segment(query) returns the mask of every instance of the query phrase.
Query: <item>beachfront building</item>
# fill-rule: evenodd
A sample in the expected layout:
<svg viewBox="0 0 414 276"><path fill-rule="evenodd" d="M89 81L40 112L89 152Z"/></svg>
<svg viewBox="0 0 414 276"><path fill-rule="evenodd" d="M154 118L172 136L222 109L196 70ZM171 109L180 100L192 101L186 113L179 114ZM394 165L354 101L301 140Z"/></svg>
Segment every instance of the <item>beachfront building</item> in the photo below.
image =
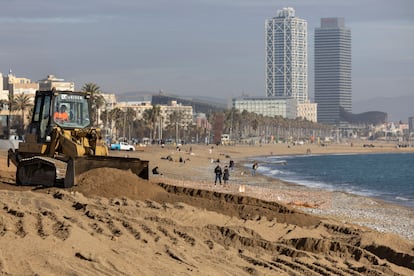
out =
<svg viewBox="0 0 414 276"><path fill-rule="evenodd" d="M172 117L176 116L183 125L190 125L193 120L193 110L192 106L188 106L180 104L175 101L171 101L169 105L158 105L160 108L160 120L163 128L170 124ZM133 110L137 116L134 118L140 120L144 118L144 114L146 110L154 108L150 101L131 101L127 102L117 102L116 107L122 109L120 110L126 111L128 108Z"/></svg>
<svg viewBox="0 0 414 276"><path fill-rule="evenodd" d="M340 125L342 123L341 113L348 112L352 112L352 99L351 56L351 31L346 27L344 18L321 18L321 27L315 29L314 48L314 64L315 79L314 83L315 95L315 101L318 105L318 112L317 119L319 123Z"/></svg>
<svg viewBox="0 0 414 276"><path fill-rule="evenodd" d="M172 125L178 123L180 127L188 128L189 126L193 124L193 107L188 105L182 105L181 103L177 103L177 101L171 101L170 105L160 105L160 112L162 116L162 125L164 129L167 125Z"/></svg>
<svg viewBox="0 0 414 276"><path fill-rule="evenodd" d="M193 107L181 104L176 101L172 101L167 105L158 105L160 109L159 117L157 120L157 127L159 134L159 139L162 139L162 130L169 126L177 124L177 128L178 127L186 129L191 125L193 125ZM120 109L125 112L129 109L133 110L135 114L135 119L140 120L144 118L144 113L148 110L152 109L154 105L149 101L130 101L128 102L120 102L116 103L115 107Z"/></svg>
<svg viewBox="0 0 414 276"><path fill-rule="evenodd" d="M48 75L47 78L38 81L39 89L43 91L50 90L54 89L58 91L73 91L75 90L75 86L74 82L68 82L63 79L56 78L54 75Z"/></svg>
<svg viewBox="0 0 414 276"><path fill-rule="evenodd" d="M21 121L23 118L23 125L28 125L30 118L27 116L25 116L21 119L22 110L10 110L9 101L11 98L15 100L22 99L27 99L29 100L28 104L32 103L34 99L36 91L39 89L38 83L34 82L27 78L21 77L16 77L10 69L8 74L2 77L2 89L0 93L0 99L3 101L0 105L0 116L10 116L9 123L11 128L15 129L21 126ZM26 106L25 110L26 114L27 114L30 107ZM21 129L19 130L22 132L24 131Z"/></svg>
<svg viewBox="0 0 414 276"><path fill-rule="evenodd" d="M232 107L242 112L245 110L248 112L251 112L265 116L273 117L276 116L282 116L283 118L294 119L296 118L297 106L297 100L291 97L241 97L237 98L232 98Z"/></svg>
<svg viewBox="0 0 414 276"><path fill-rule="evenodd" d="M9 93L7 86L4 86L4 81L3 74L0 72L0 107L0 111L7 107L6 103L4 102L8 101Z"/></svg>
<svg viewBox="0 0 414 276"><path fill-rule="evenodd" d="M413 135L414 137L414 115L413 117L409 117L408 120L409 129L409 133Z"/></svg>
<svg viewBox="0 0 414 276"><path fill-rule="evenodd" d="M296 116L299 118L300 118L313 122L317 122L317 104L315 103L311 103L309 100L308 102L297 104L297 112Z"/></svg>
<svg viewBox="0 0 414 276"><path fill-rule="evenodd" d="M308 67L307 58L307 24L306 20L296 17L295 12L293 8L288 7L277 11L277 15L274 17L265 21L265 26L266 70L266 97L291 97L295 99L300 103L304 103L308 101L308 88L307 71Z"/></svg>
<svg viewBox="0 0 414 276"><path fill-rule="evenodd" d="M143 119L144 114L146 110L152 109L153 107L150 101L128 101L126 102L116 102L115 107L120 109L125 112L128 108L129 109L133 110L135 114L135 119L139 120Z"/></svg>
<svg viewBox="0 0 414 276"><path fill-rule="evenodd" d="M34 98L35 94L35 93L39 88L39 87L38 83L34 82L27 78L20 77L16 77L10 70L9 74L3 78L3 89L8 91L8 93L14 97L15 97L21 94L26 95L31 98Z"/></svg>

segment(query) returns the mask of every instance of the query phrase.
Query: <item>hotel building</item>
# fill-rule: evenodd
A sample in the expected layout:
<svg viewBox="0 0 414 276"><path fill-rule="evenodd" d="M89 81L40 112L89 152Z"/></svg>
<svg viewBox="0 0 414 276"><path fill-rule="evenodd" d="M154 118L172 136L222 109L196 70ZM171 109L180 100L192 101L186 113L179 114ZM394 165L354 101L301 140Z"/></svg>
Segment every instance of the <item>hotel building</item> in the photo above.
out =
<svg viewBox="0 0 414 276"><path fill-rule="evenodd" d="M315 65L315 101L318 105L318 122L328 124L341 125L341 110L349 112L352 112L352 89L351 66L351 30L345 27L345 23L343 18L321 18L321 27L315 29L315 43L314 47L315 55L314 59Z"/></svg>

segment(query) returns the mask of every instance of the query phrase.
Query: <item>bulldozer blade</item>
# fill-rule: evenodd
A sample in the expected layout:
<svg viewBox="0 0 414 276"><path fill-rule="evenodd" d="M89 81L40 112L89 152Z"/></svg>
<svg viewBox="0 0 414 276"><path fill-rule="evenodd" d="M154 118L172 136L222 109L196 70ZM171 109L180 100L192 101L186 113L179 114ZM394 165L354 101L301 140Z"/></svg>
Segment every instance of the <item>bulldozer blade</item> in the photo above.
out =
<svg viewBox="0 0 414 276"><path fill-rule="evenodd" d="M16 185L29 186L41 185L45 187L51 187L55 185L56 177L56 167L54 163L42 158L31 158L20 161L18 165L16 171Z"/></svg>
<svg viewBox="0 0 414 276"><path fill-rule="evenodd" d="M84 156L80 157L76 157L69 160L67 167L66 174L64 182L64 187L67 188L71 187L77 184L77 176L87 171L98 168L114 168L124 170L129 170L135 174L139 177L143 179L149 179L148 166L148 161L144 161L137 158L120 157L104 156Z"/></svg>

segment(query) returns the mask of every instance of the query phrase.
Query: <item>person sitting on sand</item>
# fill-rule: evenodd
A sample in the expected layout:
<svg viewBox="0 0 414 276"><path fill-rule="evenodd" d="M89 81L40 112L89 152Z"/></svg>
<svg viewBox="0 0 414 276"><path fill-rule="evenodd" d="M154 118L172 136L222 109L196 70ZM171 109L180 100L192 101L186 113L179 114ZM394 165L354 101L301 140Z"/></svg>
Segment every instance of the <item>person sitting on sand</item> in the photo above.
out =
<svg viewBox="0 0 414 276"><path fill-rule="evenodd" d="M173 161L173 159L171 155L166 156L168 157L161 157L161 159L168 160L169 161Z"/></svg>
<svg viewBox="0 0 414 276"><path fill-rule="evenodd" d="M156 168L155 166L152 170L152 173L155 175L162 175L162 173L160 173L158 169L159 169L157 165Z"/></svg>

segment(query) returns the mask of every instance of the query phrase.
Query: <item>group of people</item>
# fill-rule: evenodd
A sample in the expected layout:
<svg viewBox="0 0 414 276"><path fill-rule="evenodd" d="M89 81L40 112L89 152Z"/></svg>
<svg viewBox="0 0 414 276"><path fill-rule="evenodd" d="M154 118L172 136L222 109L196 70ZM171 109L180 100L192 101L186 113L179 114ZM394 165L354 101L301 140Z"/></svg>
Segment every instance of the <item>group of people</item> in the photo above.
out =
<svg viewBox="0 0 414 276"><path fill-rule="evenodd" d="M219 163L218 163L214 170L215 176L215 185L216 185L218 181L221 185L222 183L222 178L225 185L226 184L229 179L229 177L230 175L228 166L225 166L223 171L222 169Z"/></svg>
<svg viewBox="0 0 414 276"><path fill-rule="evenodd" d="M229 180L230 176L230 170L234 170L234 161L232 160L229 161L229 165L224 166L224 170L220 165L220 159L215 160L217 161L213 161L217 164L214 170L215 177L214 184L217 185L217 182L222 185L222 180L224 184L227 184ZM258 168L258 162L254 161L252 168L252 174L254 177ZM152 173L155 175L162 175L159 171L157 166L153 168ZM161 159L165 159L167 158L163 158ZM180 162L182 162L181 159Z"/></svg>
<svg viewBox="0 0 414 276"><path fill-rule="evenodd" d="M221 185L222 184L222 179L226 185L228 181L230 176L230 169L232 170L234 167L234 161L230 159L229 166L226 165L222 171L222 168L220 166L219 160L217 160L217 165L214 169L215 179L214 183L216 185L218 181ZM258 162L255 161L253 164L252 169L252 176L255 176L256 172L256 171L258 168Z"/></svg>
<svg viewBox="0 0 414 276"><path fill-rule="evenodd" d="M226 165L223 170L222 168L221 168L219 159L217 159L217 165L214 170L215 176L215 185L216 185L218 181L221 185L222 183L222 179L225 185L228 181L230 176L230 169L231 171L234 167L234 161L230 159L229 166Z"/></svg>

